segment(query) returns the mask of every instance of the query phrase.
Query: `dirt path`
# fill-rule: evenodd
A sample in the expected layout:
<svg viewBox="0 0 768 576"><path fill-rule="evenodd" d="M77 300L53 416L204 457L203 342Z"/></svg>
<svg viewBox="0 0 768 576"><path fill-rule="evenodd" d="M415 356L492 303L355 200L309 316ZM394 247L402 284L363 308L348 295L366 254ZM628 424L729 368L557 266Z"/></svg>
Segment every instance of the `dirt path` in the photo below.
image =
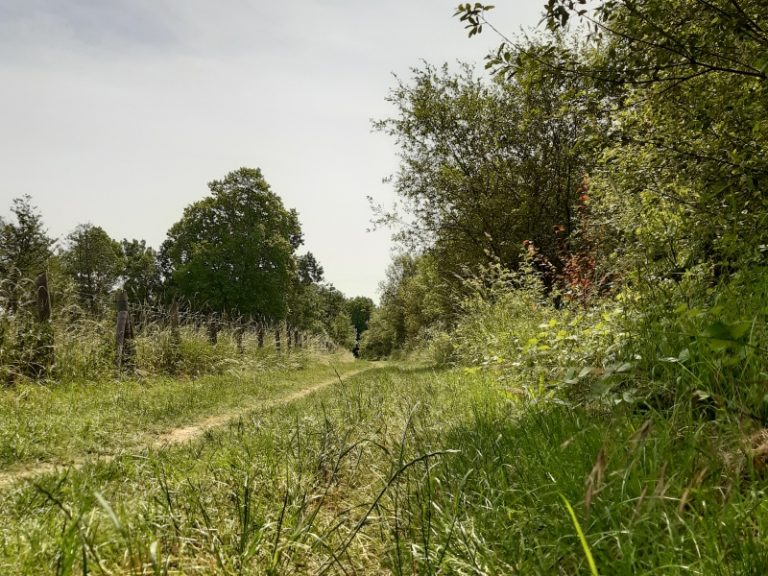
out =
<svg viewBox="0 0 768 576"><path fill-rule="evenodd" d="M172 429L158 436L145 433L139 441L123 448L122 453L137 451L146 448L160 449L194 440L209 430L223 426L252 411L291 403L308 396L339 381L343 381L342 376L338 375L281 397L247 404L230 411L206 418L187 426ZM7 487L18 481L32 479L47 474L70 469L78 469L89 463L102 462L110 462L121 454L109 454L76 458L66 463L39 463L23 466L0 472L0 490ZM367 367L342 374L344 379L351 377L371 369Z"/></svg>

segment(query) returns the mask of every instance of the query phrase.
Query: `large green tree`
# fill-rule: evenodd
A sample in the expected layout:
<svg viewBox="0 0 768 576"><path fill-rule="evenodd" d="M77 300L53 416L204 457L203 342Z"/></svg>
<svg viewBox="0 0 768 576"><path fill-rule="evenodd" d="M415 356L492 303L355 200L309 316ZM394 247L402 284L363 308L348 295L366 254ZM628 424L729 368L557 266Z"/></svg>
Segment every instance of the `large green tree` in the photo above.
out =
<svg viewBox="0 0 768 576"><path fill-rule="evenodd" d="M761 0L608 0L549 0L542 2L550 28L564 35L574 20L586 25L586 49L580 53L558 50L554 40L541 47L506 39L488 62L504 79L516 75L524 62L534 60L546 74L577 79L602 96L592 100L608 112L610 130L592 174L596 200L595 213L620 235L617 252L631 256L646 269L644 277L653 279L670 274L678 275L697 266L709 267L716 276L738 267L735 262L762 260L761 249L768 241L766 221L768 212L768 69L768 32L764 24L765 3ZM463 4L458 11L472 33L482 31L490 6Z"/></svg>
<svg viewBox="0 0 768 576"><path fill-rule="evenodd" d="M322 311L320 294L321 284L324 278L324 272L322 267L311 252L299 256L296 260L296 274L292 281L289 296L289 311L286 319L290 329L306 332L318 333L322 332Z"/></svg>
<svg viewBox="0 0 768 576"><path fill-rule="evenodd" d="M393 182L401 203L401 214L380 214L379 222L404 222L397 237L407 245L433 253L442 278L451 281L470 269L494 260L511 267L518 265L524 241L532 241L553 263L558 264L558 233L569 235L573 225L579 185L592 157L583 152L587 134L600 130L601 124L592 116L583 115L579 105L566 108L565 101L579 102L581 85L566 78L543 74L533 61L509 82L492 82L479 79L468 66L455 73L427 65L415 71L411 82L400 81L388 98L397 108L397 116L377 123L375 127L395 137L401 151L401 166Z"/></svg>
<svg viewBox="0 0 768 576"><path fill-rule="evenodd" d="M356 335L358 339L361 337L362 333L366 331L373 311L375 308L375 304L371 298L359 296L359 297L350 298L347 302L347 311L354 327L356 331Z"/></svg>
<svg viewBox="0 0 768 576"><path fill-rule="evenodd" d="M211 195L187 207L181 220L172 226L159 253L170 291L177 296L185 299L198 309L247 315L275 321L284 319L288 308L288 297L296 272L295 250L302 244L302 235L296 211L285 208L281 200L270 188L259 169L241 168L209 184Z"/></svg>
<svg viewBox="0 0 768 576"><path fill-rule="evenodd" d="M153 304L159 300L161 288L161 277L157 254L154 249L146 245L145 241L136 239L130 240L124 239L121 243L124 262L124 268L122 272L123 286L130 302L146 304Z"/></svg>
<svg viewBox="0 0 768 576"><path fill-rule="evenodd" d="M88 223L77 227L67 238L67 247L62 256L65 271L73 281L79 301L95 314L102 310L107 296L115 286L123 270L124 264L123 253L120 243L113 239L100 227Z"/></svg>
<svg viewBox="0 0 768 576"><path fill-rule="evenodd" d="M420 255L402 254L395 257L387 270L385 281L380 285L381 295L380 305L373 310L361 340L361 352L369 357L385 357L397 350L412 349L429 340L431 331L447 329L452 322L454 315L450 289L440 275L434 253L428 252Z"/></svg>

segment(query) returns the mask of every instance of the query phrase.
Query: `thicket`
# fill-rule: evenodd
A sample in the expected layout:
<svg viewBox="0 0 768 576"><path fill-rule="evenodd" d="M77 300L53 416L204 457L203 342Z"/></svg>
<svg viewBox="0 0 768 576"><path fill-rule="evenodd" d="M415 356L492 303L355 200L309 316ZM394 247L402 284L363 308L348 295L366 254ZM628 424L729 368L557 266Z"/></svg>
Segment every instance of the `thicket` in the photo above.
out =
<svg viewBox="0 0 768 576"><path fill-rule="evenodd" d="M684 405L708 415L766 424L768 411L768 374L765 297L768 280L767 204L768 100L768 37L761 23L762 3L750 0L709 2L664 0L585 3L555 0L544 5L549 32L503 41L487 59L488 78L468 68L421 66L408 81L400 80L389 96L397 113L375 125L395 138L401 149L402 166L393 181L401 202L394 211L377 210L377 223L394 225L405 250L391 265L381 303L363 340L363 353L374 358L417 350L430 352L435 360L495 370L535 398L544 395L619 402L665 410ZM463 3L456 12L473 36L493 27L487 5Z"/></svg>

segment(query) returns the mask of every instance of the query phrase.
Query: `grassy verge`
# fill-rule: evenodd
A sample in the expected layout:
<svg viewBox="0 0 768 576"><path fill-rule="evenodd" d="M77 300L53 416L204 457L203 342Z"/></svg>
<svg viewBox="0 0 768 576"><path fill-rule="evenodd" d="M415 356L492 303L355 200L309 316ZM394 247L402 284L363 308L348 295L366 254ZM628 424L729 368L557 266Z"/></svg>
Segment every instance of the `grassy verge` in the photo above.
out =
<svg viewBox="0 0 768 576"><path fill-rule="evenodd" d="M740 443L745 432L692 416L690 410L664 415L547 403L522 410L490 371L474 372L384 368L356 376L293 403L256 410L229 426L184 445L123 455L113 460L19 484L0 497L0 573L264 574L297 573L497 574L590 574L587 549L599 574L763 574L768 572L768 510L759 460ZM573 506L575 521L564 502Z"/></svg>
<svg viewBox="0 0 768 576"><path fill-rule="evenodd" d="M170 428L187 425L199 419L293 391L321 380L335 377L335 369L342 373L363 366L343 357L321 362L310 353L296 352L280 356L264 357L260 370L233 368L222 373L193 377L156 376L48 385L24 383L12 388L0 389L0 469L18 467L41 461L64 462L90 454L109 454L139 441L149 435L162 433Z"/></svg>

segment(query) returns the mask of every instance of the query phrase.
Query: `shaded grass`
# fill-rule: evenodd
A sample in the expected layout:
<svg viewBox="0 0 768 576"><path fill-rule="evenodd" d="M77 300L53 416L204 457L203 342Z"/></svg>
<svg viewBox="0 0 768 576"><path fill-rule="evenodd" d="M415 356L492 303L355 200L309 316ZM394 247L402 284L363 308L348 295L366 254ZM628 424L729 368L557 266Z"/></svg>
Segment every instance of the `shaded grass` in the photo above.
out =
<svg viewBox="0 0 768 576"><path fill-rule="evenodd" d="M548 404L523 410L497 386L493 373L437 372L386 367L350 379L291 404L256 410L226 428L206 432L203 438L182 446L140 452L15 486L0 498L0 573L82 574L86 565L90 573L177 574L387 574L586 574L591 569L563 499L570 501L599 574L763 574L768 572L768 507L764 498L765 482L753 466L733 467L741 431L719 421L699 421L683 410L670 415Z"/></svg>

